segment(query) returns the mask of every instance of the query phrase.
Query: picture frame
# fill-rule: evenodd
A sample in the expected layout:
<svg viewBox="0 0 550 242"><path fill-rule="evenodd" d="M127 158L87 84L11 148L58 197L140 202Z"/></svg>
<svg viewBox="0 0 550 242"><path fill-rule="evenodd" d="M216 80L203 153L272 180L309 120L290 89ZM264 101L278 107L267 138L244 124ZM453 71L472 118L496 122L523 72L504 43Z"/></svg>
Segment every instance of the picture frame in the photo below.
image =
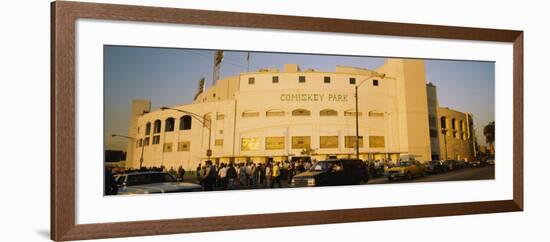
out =
<svg viewBox="0 0 550 242"><path fill-rule="evenodd" d="M57 1L51 3L51 217L51 239L59 241L199 232L291 226L355 222L442 216L523 211L523 31L460 27L353 20L261 14L122 5ZM77 224L75 220L76 212L76 187L75 183L76 131L75 59L76 23L77 19L88 19L149 22L167 24L190 24L202 26L212 26L324 32L325 33L358 34L445 39L500 42L513 44L513 199L491 201L380 207L376 208L357 208L330 210L227 216L189 218L89 224Z"/></svg>

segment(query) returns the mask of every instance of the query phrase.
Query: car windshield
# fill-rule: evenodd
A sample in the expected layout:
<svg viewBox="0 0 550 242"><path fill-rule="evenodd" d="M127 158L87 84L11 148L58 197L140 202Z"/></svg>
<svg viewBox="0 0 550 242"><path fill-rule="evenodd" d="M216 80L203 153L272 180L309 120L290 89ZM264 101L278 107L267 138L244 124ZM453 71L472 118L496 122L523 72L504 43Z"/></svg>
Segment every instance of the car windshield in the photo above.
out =
<svg viewBox="0 0 550 242"><path fill-rule="evenodd" d="M410 161L402 161L398 163L397 166L401 167L405 167L413 165L412 164L412 162Z"/></svg>
<svg viewBox="0 0 550 242"><path fill-rule="evenodd" d="M326 171L331 167L331 163L327 162L318 162L314 164L310 170L311 171Z"/></svg>
<svg viewBox="0 0 550 242"><path fill-rule="evenodd" d="M157 183L171 182L175 182L176 180L170 175L166 173L146 173L144 174L129 174L126 183L127 186L139 185Z"/></svg>

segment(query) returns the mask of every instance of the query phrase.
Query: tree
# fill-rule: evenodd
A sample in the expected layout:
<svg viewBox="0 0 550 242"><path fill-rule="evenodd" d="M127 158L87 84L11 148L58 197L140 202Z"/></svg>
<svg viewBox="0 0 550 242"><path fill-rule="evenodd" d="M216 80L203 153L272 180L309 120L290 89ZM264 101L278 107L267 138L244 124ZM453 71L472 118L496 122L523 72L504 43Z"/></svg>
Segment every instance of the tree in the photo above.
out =
<svg viewBox="0 0 550 242"><path fill-rule="evenodd" d="M493 144L495 140L495 121L493 121L484 127L483 132L483 133L486 138L486 143L489 144Z"/></svg>

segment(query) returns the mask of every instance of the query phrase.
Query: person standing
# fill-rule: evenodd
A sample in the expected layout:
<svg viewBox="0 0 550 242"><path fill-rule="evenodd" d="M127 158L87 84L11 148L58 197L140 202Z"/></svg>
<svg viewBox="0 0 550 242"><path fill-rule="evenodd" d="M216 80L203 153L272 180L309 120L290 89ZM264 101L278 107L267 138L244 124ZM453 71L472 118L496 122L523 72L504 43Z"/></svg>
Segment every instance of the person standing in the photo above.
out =
<svg viewBox="0 0 550 242"><path fill-rule="evenodd" d="M271 187L271 180L272 172L271 163L267 163L265 169L265 179L264 188L269 187Z"/></svg>
<svg viewBox="0 0 550 242"><path fill-rule="evenodd" d="M233 163L231 162L227 170L227 187L228 189L232 189L237 177L237 173Z"/></svg>
<svg viewBox="0 0 550 242"><path fill-rule="evenodd" d="M265 164L261 163L259 163L258 172L258 184L264 184L265 182Z"/></svg>
<svg viewBox="0 0 550 242"><path fill-rule="evenodd" d="M281 174L280 170L281 170L280 166L280 162L276 162L274 166L272 168L272 175L271 188L273 188L275 183L277 183L279 187L279 188L283 188L282 187L280 180L280 176Z"/></svg>
<svg viewBox="0 0 550 242"><path fill-rule="evenodd" d="M202 176L202 167L201 163L199 163L196 169L196 174L197 180L201 181L200 180L202 179L200 179Z"/></svg>
<svg viewBox="0 0 550 242"><path fill-rule="evenodd" d="M117 195L118 191L118 187L116 182L113 176L112 172L109 168L105 168L104 176L104 183L105 187L104 191L105 195Z"/></svg>
<svg viewBox="0 0 550 242"><path fill-rule="evenodd" d="M239 185L242 187L247 186L247 181L248 179L247 174L248 176L246 167L244 163L241 163L239 169Z"/></svg>
<svg viewBox="0 0 550 242"><path fill-rule="evenodd" d="M288 164L288 168L287 183L290 184L292 180L292 179L295 174L295 162L290 162L289 166Z"/></svg>
<svg viewBox="0 0 550 242"><path fill-rule="evenodd" d="M180 181L184 181L183 180L185 173L185 169L181 166L179 166L177 173L177 177Z"/></svg>
<svg viewBox="0 0 550 242"><path fill-rule="evenodd" d="M220 181L220 186L222 190L228 189L227 188L227 173L228 169L226 165L227 164L222 163L220 167L221 167L218 173L218 174Z"/></svg>
<svg viewBox="0 0 550 242"><path fill-rule="evenodd" d="M252 163L250 166L250 175L252 184L250 185L255 186L258 184L258 168L257 168L255 163Z"/></svg>
<svg viewBox="0 0 550 242"><path fill-rule="evenodd" d="M209 160L206 161L204 176L203 174L202 180L204 185L202 186L204 187L203 190L208 191L213 191L217 175L216 170L216 168L211 164L213 163Z"/></svg>

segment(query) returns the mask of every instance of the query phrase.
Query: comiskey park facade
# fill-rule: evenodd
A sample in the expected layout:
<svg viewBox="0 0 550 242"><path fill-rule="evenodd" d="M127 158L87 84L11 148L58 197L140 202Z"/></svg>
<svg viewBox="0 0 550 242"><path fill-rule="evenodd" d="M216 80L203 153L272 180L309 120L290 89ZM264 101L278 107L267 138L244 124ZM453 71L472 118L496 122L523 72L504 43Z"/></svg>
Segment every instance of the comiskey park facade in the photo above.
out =
<svg viewBox="0 0 550 242"><path fill-rule="evenodd" d="M200 162L210 159L214 162L265 162L270 160L279 161L298 159L320 160L330 158L354 158L356 154L356 114L358 119L360 160L397 160L406 156L422 161L437 159L450 159L471 160L473 156L473 119L470 114L439 107L435 86L426 82L424 61L408 59L387 59L383 65L374 70L336 65L336 72L324 72L312 70L301 70L297 64L285 64L284 70L264 69L218 80L215 84L198 94L192 103L169 107L170 109L150 110L151 102L146 100L133 100L128 135L137 139L128 145L126 165L131 168L148 167L182 167L193 170ZM355 109L355 86L358 90L358 113Z"/></svg>

